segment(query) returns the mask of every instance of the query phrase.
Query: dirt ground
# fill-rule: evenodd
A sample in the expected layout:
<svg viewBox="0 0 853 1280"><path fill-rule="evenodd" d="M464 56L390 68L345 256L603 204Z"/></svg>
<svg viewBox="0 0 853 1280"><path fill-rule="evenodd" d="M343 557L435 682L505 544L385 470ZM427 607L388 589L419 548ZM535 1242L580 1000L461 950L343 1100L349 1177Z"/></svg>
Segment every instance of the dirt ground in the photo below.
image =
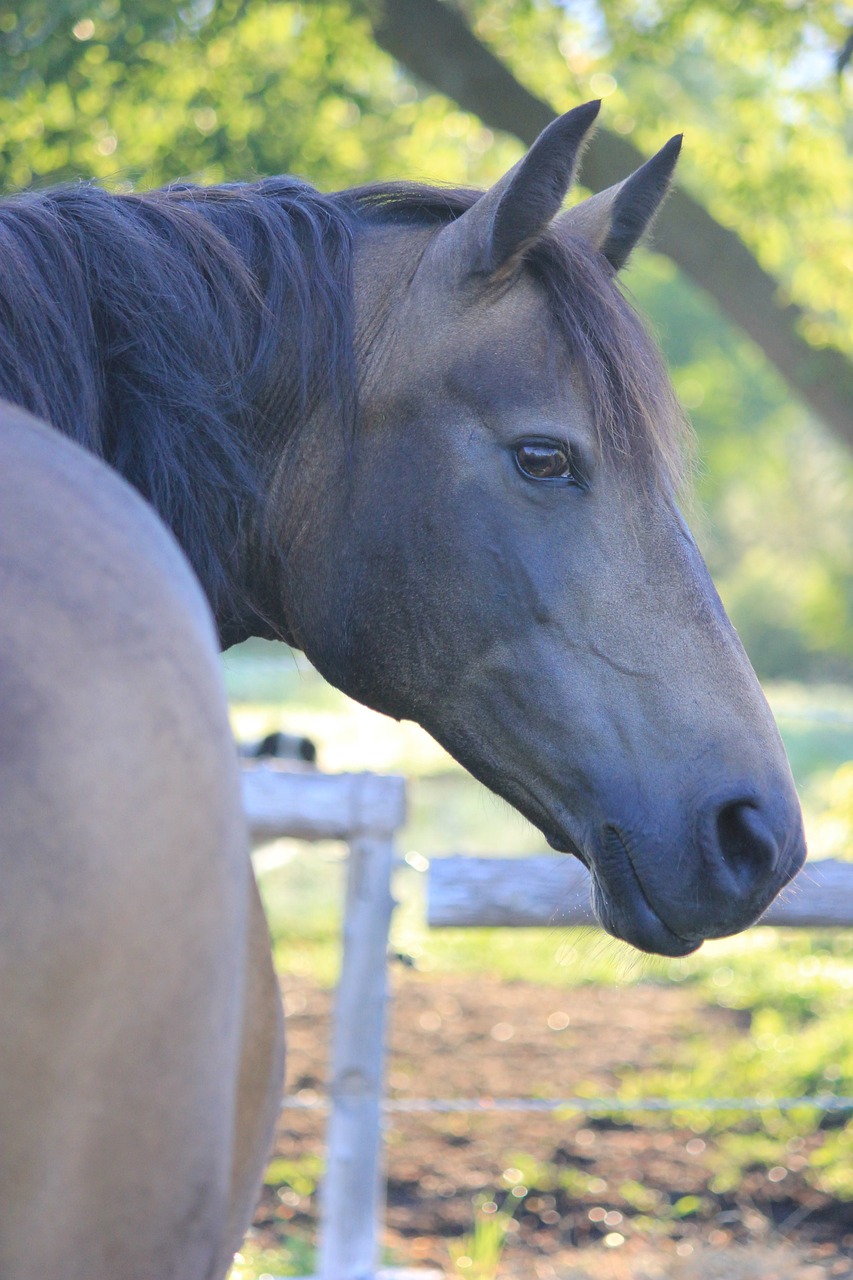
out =
<svg viewBox="0 0 853 1280"><path fill-rule="evenodd" d="M711 1194L713 1143L665 1122L653 1129L601 1119L493 1113L474 1115L392 1115L388 1136L388 1199L386 1245L400 1264L438 1267L452 1275L447 1242L471 1230L477 1198L501 1202L522 1172L526 1195L521 1195L499 1274L531 1280L817 1280L853 1276L853 1204L839 1203L810 1189L801 1174L809 1159L808 1142L790 1154L784 1170L753 1169L733 1195ZM737 1035L737 1014L702 1006L696 993L677 987L582 988L574 990L492 980L479 975L425 974L396 965L392 971L388 1092L393 1098L572 1096L581 1084L606 1094L616 1087L621 1067L665 1065L676 1041L714 1019L721 1037ZM303 979L287 982L288 1092L308 1098L324 1090L331 994ZM256 1219L255 1234L271 1246L293 1231L311 1234L317 1197L267 1188ZM281 1120L276 1153L289 1162L322 1154L323 1114L287 1109ZM668 1209L691 1196L692 1211L674 1219ZM637 1207L637 1183L646 1189L648 1205Z"/></svg>

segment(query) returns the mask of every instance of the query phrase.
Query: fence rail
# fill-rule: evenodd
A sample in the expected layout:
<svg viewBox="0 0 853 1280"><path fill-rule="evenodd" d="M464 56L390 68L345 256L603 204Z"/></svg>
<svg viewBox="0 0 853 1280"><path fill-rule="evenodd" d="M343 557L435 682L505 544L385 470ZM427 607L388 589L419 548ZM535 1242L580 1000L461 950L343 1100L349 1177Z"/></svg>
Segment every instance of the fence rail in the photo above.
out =
<svg viewBox="0 0 853 1280"><path fill-rule="evenodd" d="M355 835L366 832L376 835L392 835L404 824L406 813L405 781L399 777L362 773L323 774L310 768L265 763L244 765L241 775L243 803L253 843L258 843L284 836L311 841L329 839L348 841Z"/></svg>
<svg viewBox="0 0 853 1280"><path fill-rule="evenodd" d="M318 1280L402 1280L405 1273L376 1272L379 1228L384 1206L384 1170L381 1117L384 1083L387 939L393 905L389 888L395 857L394 835L405 819L405 784L403 778L366 774L329 774L265 764L245 767L242 774L243 802L253 842L288 836L305 840L339 839L347 842L349 851L341 976L336 994L332 1042L329 1120L325 1171L321 1192Z"/></svg>
<svg viewBox="0 0 853 1280"><path fill-rule="evenodd" d="M384 1100L381 1110L386 1114L445 1114L544 1113L573 1112L596 1116L613 1116L631 1113L686 1113L697 1111L747 1114L776 1111L785 1113L810 1108L826 1113L853 1113L853 1097L828 1094L792 1097L718 1098L643 1098L635 1099L572 1097L553 1099L543 1099L519 1097L484 1097L449 1099L396 1098ZM318 1097L307 1100L296 1095L285 1097L282 1104L289 1109L327 1112L331 1104L330 1098Z"/></svg>
<svg viewBox="0 0 853 1280"><path fill-rule="evenodd" d="M513 858L453 856L433 859L429 865L428 922L431 927L517 927L595 925L595 919L590 906L590 874L577 860L558 855L549 855ZM808 863L759 920L758 925L806 928L853 926L853 864L830 859Z"/></svg>

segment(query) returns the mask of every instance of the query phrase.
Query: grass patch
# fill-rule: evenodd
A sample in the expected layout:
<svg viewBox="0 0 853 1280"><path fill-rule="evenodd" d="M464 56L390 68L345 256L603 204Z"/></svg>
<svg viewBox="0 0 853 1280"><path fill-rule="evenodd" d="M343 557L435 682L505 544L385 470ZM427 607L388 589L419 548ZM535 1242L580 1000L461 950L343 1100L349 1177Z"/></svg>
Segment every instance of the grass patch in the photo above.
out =
<svg viewBox="0 0 853 1280"><path fill-rule="evenodd" d="M448 1251L456 1275L474 1280L494 1280L506 1244L510 1226L522 1200L511 1191L500 1205L494 1200L482 1196L475 1204L473 1228L470 1233L448 1241Z"/></svg>
<svg viewBox="0 0 853 1280"><path fill-rule="evenodd" d="M300 1239L289 1240L283 1247L270 1250L261 1247L248 1238L235 1258L228 1280L271 1280L272 1276L290 1277L311 1275L314 1271L315 1251L309 1241Z"/></svg>

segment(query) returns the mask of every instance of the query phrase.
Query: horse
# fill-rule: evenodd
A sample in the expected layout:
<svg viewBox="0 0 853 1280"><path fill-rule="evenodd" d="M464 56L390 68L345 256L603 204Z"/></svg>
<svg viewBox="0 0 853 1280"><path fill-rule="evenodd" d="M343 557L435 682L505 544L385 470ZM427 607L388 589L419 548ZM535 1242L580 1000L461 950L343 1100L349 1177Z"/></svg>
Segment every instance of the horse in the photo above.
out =
<svg viewBox="0 0 853 1280"><path fill-rule="evenodd" d="M677 956L751 924L800 867L805 850L798 800L772 715L678 508L686 431L660 357L615 279L665 198L681 143L676 137L622 184L562 209L599 103L587 103L554 120L515 167L486 192L385 182L325 195L294 178L115 195L86 184L0 201L0 470L2 893L0 900L0 1271L5 1280L221 1280L250 1218L274 1124L282 1067L281 1020L266 931L251 872L216 652L249 636L277 637L302 650L330 682L377 711L419 722L469 771L533 822L550 844L589 866L601 925L642 950Z"/></svg>

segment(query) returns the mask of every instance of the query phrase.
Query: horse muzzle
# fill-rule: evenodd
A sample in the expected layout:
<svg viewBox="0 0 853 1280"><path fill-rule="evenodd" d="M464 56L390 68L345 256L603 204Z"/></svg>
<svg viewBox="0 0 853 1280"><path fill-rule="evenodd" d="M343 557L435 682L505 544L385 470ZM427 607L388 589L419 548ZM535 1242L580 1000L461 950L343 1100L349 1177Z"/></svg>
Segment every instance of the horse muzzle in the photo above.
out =
<svg viewBox="0 0 853 1280"><path fill-rule="evenodd" d="M752 793L744 792L710 798L698 813L692 835L678 846L611 822L603 823L593 849L585 857L593 876L593 902L597 917L607 931L643 951L678 957L695 951L705 939L730 936L753 924L803 865L806 852L799 807L782 796L764 804Z"/></svg>

